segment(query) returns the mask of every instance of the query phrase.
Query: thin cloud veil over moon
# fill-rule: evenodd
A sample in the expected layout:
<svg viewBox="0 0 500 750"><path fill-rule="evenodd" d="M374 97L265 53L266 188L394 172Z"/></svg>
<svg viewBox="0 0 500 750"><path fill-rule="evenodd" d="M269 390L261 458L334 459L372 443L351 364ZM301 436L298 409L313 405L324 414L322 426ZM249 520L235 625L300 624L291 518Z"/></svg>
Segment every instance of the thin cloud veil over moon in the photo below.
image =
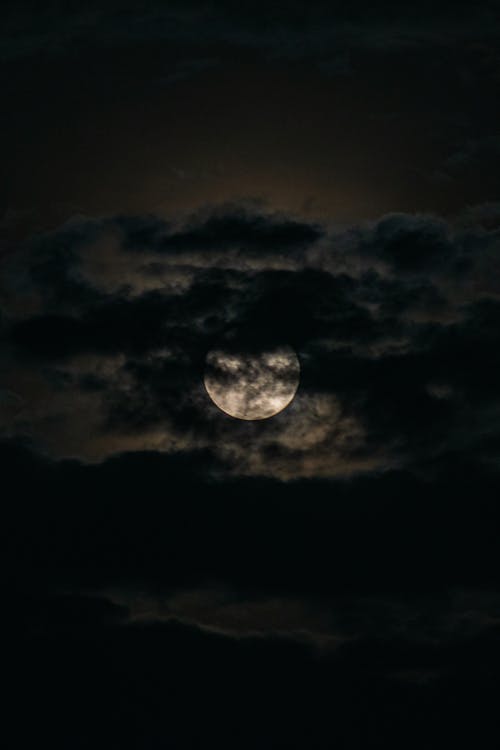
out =
<svg viewBox="0 0 500 750"><path fill-rule="evenodd" d="M221 349L213 349L207 354L204 382L207 393L219 409L233 417L244 420L260 420L269 418L279 413L289 405L295 396L299 384L300 374L300 365L296 354L290 346L281 346L270 350L246 353Z"/></svg>

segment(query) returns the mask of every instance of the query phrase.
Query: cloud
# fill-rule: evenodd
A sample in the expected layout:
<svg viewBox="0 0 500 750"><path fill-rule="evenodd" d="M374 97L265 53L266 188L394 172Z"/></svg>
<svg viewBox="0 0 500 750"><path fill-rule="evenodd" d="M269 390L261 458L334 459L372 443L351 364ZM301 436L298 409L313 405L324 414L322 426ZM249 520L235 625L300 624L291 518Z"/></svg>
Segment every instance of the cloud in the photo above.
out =
<svg viewBox="0 0 500 750"><path fill-rule="evenodd" d="M184 226L161 233L151 220L145 225L141 218L123 218L119 223L125 230L125 249L155 251L162 253L183 253L191 251L199 251L211 253L236 249L243 253L253 252L264 253L288 253L311 245L321 237L323 232L319 226L284 216L251 212L246 207L226 205L190 218Z"/></svg>
<svg viewBox="0 0 500 750"><path fill-rule="evenodd" d="M384 218L376 224L373 231L365 243L362 243L361 251L378 256L400 272L411 271L427 272L443 266L448 263L453 256L454 249L446 222L431 217L399 215L395 214Z"/></svg>
<svg viewBox="0 0 500 750"><path fill-rule="evenodd" d="M33 239L7 267L11 287L21 287L37 300L34 311L20 316L15 306L8 306L4 324L6 387L25 408L4 413L4 434L30 434L57 455L80 455L95 460L124 450L213 450L232 475L281 477L345 476L389 467L422 466L451 451L468 451L494 460L494 442L500 425L496 385L498 369L498 286L494 272L498 239L496 229L449 224L429 216L390 215L375 222L344 228L320 226L247 206L211 208L180 221L146 217L77 218L57 230ZM245 349L286 343L295 347L301 362L301 383L293 404L282 414L260 426L230 422L208 399L203 387L204 360L209 349L223 345Z"/></svg>
<svg viewBox="0 0 500 750"><path fill-rule="evenodd" d="M18 629L10 641L16 653L16 674L6 673L16 693L22 683L23 702L14 711L28 711L34 722L19 722L18 735L24 743L32 743L35 726L37 735L50 731L54 748L89 742L98 747L137 747L136 737L147 746L198 747L201 741L216 738L219 747L234 747L235 741L248 748L303 747L306 740L321 749L342 742L346 748L372 747L381 740L387 748L399 747L411 721L416 748L430 737L429 747L437 748L451 739L456 742L465 735L487 742L496 725L496 675L499 661L497 624L489 624L479 633L453 633L443 642L424 636L429 607L428 601L420 612L419 639L414 639L406 633L369 635L319 647L305 637L266 635L234 636L173 619L161 622L106 622L99 628L72 618L54 621L53 627ZM117 607L106 600L93 600L91 608L103 610ZM73 598L72 609L83 611L85 598ZM354 617L370 613L362 605ZM57 722L50 710L58 705Z"/></svg>
<svg viewBox="0 0 500 750"><path fill-rule="evenodd" d="M13 693L24 696L19 710L30 713L34 724L19 723L18 737L29 743L33 724L38 735L50 731L54 748L93 741L93 745L133 747L138 735L142 744L196 747L202 739L216 737L220 747L234 747L235 737L248 747L304 746L304 740L326 749L334 740L354 749L382 739L385 747L398 747L410 720L415 722L417 747L430 735L435 746L466 731L486 739L496 718L499 604L498 595L498 473L473 461L471 456L452 456L425 479L408 472L385 472L347 480L287 482L222 477L215 456L202 452L124 454L97 464L51 460L11 440L0 445L4 486L15 488L4 504L4 553L10 562L10 585L6 592L15 669L6 672ZM481 715L481 729L467 717ZM361 718L374 712L368 729ZM57 722L50 711L58 705ZM453 722L463 714L459 728Z"/></svg>
<svg viewBox="0 0 500 750"><path fill-rule="evenodd" d="M397 641L371 640L321 658L306 645L278 639L229 639L175 623L157 627L117 628L96 638L79 640L71 635L54 643L49 639L23 645L19 666L32 677L23 702L36 719L37 731L48 731L51 704L60 706L58 721L50 725L55 748L67 746L68 739L103 746L137 747L137 735L146 746L165 745L192 749L208 738L215 738L219 747L234 747L235 742L248 748L301 747L306 740L323 749L342 742L346 748L369 747L381 739L386 747L397 748L411 723L415 748L430 736L429 747L436 748L448 739L458 742L464 734L486 742L494 728L494 671L499 661L494 629L482 642L470 639L441 651L430 645L423 647ZM21 738L27 742L33 725L20 723ZM443 707L437 697L445 690L447 699ZM42 676L50 672L54 679L49 684ZM361 719L370 715L369 726ZM481 716L479 727L473 717Z"/></svg>
<svg viewBox="0 0 500 750"><path fill-rule="evenodd" d="M96 465L76 461L50 462L10 443L2 446L6 485L16 487L17 495L26 499L22 504L11 501L5 509L5 553L12 561L12 579L17 588L38 588L48 582L57 590L69 583L87 589L122 587L133 581L151 591L209 587L217 583L237 590L244 596L255 590L272 597L336 597L346 592L363 597L390 594L403 598L413 592L440 592L459 587L498 587L498 516L495 504L499 481L498 470L466 453L451 455L420 478L410 472L378 472L345 479L288 481L227 476L216 456L208 451L184 451L169 455L151 451L121 454Z"/></svg>

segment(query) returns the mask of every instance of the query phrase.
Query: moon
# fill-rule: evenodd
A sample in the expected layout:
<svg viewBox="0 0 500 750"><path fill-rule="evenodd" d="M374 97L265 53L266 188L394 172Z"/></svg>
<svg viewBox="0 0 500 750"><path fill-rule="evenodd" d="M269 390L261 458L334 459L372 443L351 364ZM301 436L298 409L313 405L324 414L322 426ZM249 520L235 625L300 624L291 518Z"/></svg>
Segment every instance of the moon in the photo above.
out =
<svg viewBox="0 0 500 750"><path fill-rule="evenodd" d="M287 345L255 352L239 352L228 349L213 349L207 354L204 382L207 393L218 408L230 416L243 420L260 420L267 419L279 413L291 403L297 391L300 378L300 364L295 351Z"/></svg>

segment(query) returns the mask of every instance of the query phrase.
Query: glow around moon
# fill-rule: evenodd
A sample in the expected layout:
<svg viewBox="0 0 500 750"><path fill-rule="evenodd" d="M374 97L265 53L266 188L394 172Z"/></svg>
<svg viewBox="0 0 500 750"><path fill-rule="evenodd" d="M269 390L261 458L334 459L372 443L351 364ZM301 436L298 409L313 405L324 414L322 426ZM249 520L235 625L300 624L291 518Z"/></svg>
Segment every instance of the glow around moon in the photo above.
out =
<svg viewBox="0 0 500 750"><path fill-rule="evenodd" d="M233 352L222 349L214 349L207 354L204 382L205 387L212 401L226 414L242 420L260 420L269 418L285 409L292 401L298 388L300 376L300 365L296 354L290 346L282 346L275 349L251 353Z"/></svg>

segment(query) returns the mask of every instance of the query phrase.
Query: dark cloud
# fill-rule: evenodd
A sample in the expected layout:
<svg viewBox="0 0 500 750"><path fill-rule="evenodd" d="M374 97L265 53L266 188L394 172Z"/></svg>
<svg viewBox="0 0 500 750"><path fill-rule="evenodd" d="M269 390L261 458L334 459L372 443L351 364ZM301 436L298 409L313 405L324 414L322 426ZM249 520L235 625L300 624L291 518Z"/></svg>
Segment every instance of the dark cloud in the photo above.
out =
<svg viewBox="0 0 500 750"><path fill-rule="evenodd" d="M368 429L368 442L372 447L378 443L390 444L393 440L405 453L408 449L413 457L445 450L451 445L472 446L486 434L498 434L498 376L500 372L498 325L498 301L486 300L467 308L461 321L445 325L429 324L416 328L400 351L386 353L377 357L357 355L347 348L327 352L316 351L309 370L303 374L311 386L334 392L354 409Z"/></svg>
<svg viewBox="0 0 500 750"><path fill-rule="evenodd" d="M485 464L459 454L421 479L407 472L389 472L348 480L279 482L271 480L225 479L219 462L206 451L165 456L154 452L121 455L95 466L72 461L51 463L9 445L2 446L6 478L24 500L22 504L11 503L5 513L5 551L12 561L13 580L30 587L43 586L47 580L53 585L110 586L132 582L173 588L208 585L215 581L244 590L281 594L335 595L347 591L370 595L392 592L403 597L411 591L442 591L451 587L498 586L498 513L494 502L498 492L498 474Z"/></svg>
<svg viewBox="0 0 500 750"><path fill-rule="evenodd" d="M204 218L192 218L180 229L152 216L77 221L35 241L27 264L33 290L42 292L38 315L7 318L3 330L13 358L24 368L35 362L44 366L44 379L60 392L94 398L95 426L103 435L138 440L155 430L162 445L204 448L216 442L219 457L239 471L285 475L314 474L307 461L320 461L323 472L347 471L347 464L419 466L451 450L471 450L475 456L488 455L498 430L498 302L489 289L476 301L470 279L494 278L496 230L456 228L434 217L391 215L372 225L349 228L342 233L251 209L222 208L208 211ZM284 422L279 431L264 426L255 434L252 454L230 447L245 438L208 405L202 383L206 352L216 345L243 351L284 344L294 345L301 359L301 385L289 426ZM110 231L116 246L104 266ZM169 285L169 275L184 274L181 284ZM119 283L121 275L134 279L134 288ZM104 283L117 265L117 282ZM152 265L146 272L142 259L146 254ZM302 443L293 438L294 431L305 435ZM157 276L157 288L147 288ZM167 255L171 264L160 265Z"/></svg>
<svg viewBox="0 0 500 750"><path fill-rule="evenodd" d="M247 253L254 251L262 253L289 253L312 244L321 237L323 233L320 227L288 218L251 212L240 207L227 206L211 212L208 216L193 217L182 229L161 232L162 223L149 220L126 218L120 221L120 225L126 230L124 248L171 253L188 251L217 252L233 249Z"/></svg>
<svg viewBox="0 0 500 750"><path fill-rule="evenodd" d="M389 216L378 222L370 238L362 248L365 252L376 255L399 271L413 271L428 272L447 265L454 254L454 248L450 238L447 224L443 221L427 217L414 217L402 215Z"/></svg>
<svg viewBox="0 0 500 750"><path fill-rule="evenodd" d="M17 445L2 444L3 475L23 501L8 503L4 518L7 555L13 572L8 593L15 669L6 671L19 714L29 711L32 722L18 724L18 737L28 743L35 725L37 735L49 733L54 747L67 747L69 742L96 745L193 747L214 735L222 747L303 747L305 741L319 748L342 742L344 747L398 747L411 722L415 727L409 745L439 747L451 737L488 738L496 720L496 675L498 664L498 596L487 593L498 588L498 475L456 458L430 482L401 472L344 482L283 483L256 481L214 482L210 456L125 455L95 466L72 462L52 463ZM126 595L135 585L150 602L216 582L234 587L233 605L240 603L243 631L256 604L278 594L283 608L289 596L300 596L305 611L313 604L329 615L320 628L286 632L251 634L193 622L184 604L185 619L152 616L137 619Z"/></svg>
<svg viewBox="0 0 500 750"><path fill-rule="evenodd" d="M420 316L438 317L441 312L446 313L449 309L446 298L436 285L429 279L404 275L393 279L382 276L373 269L364 273L358 280L358 294L360 302L370 305L375 305L384 319L396 321L397 317L407 315L411 318Z"/></svg>
<svg viewBox="0 0 500 750"><path fill-rule="evenodd" d="M45 315L21 321L13 325L12 338L13 343L37 356L54 357L67 357L79 352L114 352L119 351L142 352L162 346L166 340L166 330L172 309L172 300L157 292L152 292L132 301L118 298L107 300L102 304L84 311L80 316Z"/></svg>
<svg viewBox="0 0 500 750"><path fill-rule="evenodd" d="M417 748L424 742L432 749L451 739L486 739L494 727L494 672L499 658L493 628L489 638L479 643L472 638L439 653L432 645L417 647L395 641L369 641L320 657L306 645L275 638L235 640L172 623L154 627L116 628L87 639L71 633L64 638L37 637L24 644L18 667L32 678L24 691L24 705L29 704L33 722L19 722L21 740L29 742L34 724L42 734L49 733L54 747L67 747L70 739L83 747L90 742L109 747L154 747L162 744L178 748L199 746L209 737L216 737L219 747L269 748L314 746L375 747L380 739L386 747L398 747L410 724L414 728L406 745ZM441 667L442 676L421 685L410 673L433 672ZM437 714L432 708L443 690L447 697ZM50 723L52 705L59 706L58 722ZM466 685L467 680L476 682L475 699ZM471 707L482 720L479 729L471 716Z"/></svg>

